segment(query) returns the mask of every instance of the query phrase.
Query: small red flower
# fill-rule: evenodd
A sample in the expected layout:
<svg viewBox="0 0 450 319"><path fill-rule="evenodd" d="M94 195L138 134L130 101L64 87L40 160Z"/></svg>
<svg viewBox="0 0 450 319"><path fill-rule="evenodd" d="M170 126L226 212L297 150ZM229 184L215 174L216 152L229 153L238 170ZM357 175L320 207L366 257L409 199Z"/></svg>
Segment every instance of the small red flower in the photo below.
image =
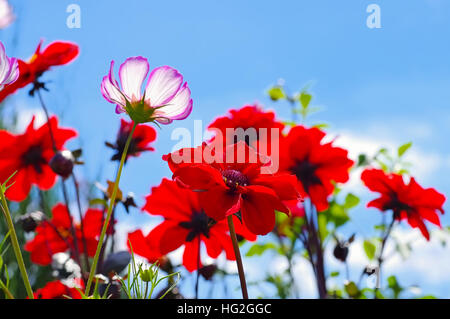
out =
<svg viewBox="0 0 450 319"><path fill-rule="evenodd" d="M270 111L266 112L256 105L247 105L239 109L229 111L229 116L221 117L218 118L207 127L211 130L216 129L220 131L224 139L224 143L227 145L234 144L240 141L234 136L227 136L227 129L236 129L240 128L244 130L252 129L256 129L256 138L255 142L268 142L266 148L268 155L270 151L271 134L270 129L277 129L278 133L274 136L279 139L284 128L284 124L275 120L275 113ZM250 145L255 147L255 143L250 143L249 139L249 135L242 137L246 138L245 142ZM263 132L261 129L267 129L266 137L259 134Z"/></svg>
<svg viewBox="0 0 450 319"><path fill-rule="evenodd" d="M58 204L53 207L51 220L46 220L42 221L35 231L36 233L34 238L26 243L24 249L30 253L32 262L41 265L47 265L51 263L53 255L60 252L64 252L68 250L73 250L74 244L71 228L71 218L65 205ZM83 218L84 234L88 256L93 257L95 254L98 242L98 237L100 234L103 223L103 211L95 209L88 209ZM84 253L84 243L82 239L82 234L80 225L74 225L77 239L78 248L80 253Z"/></svg>
<svg viewBox="0 0 450 319"><path fill-rule="evenodd" d="M179 186L173 181L164 178L158 187L153 187L151 195L147 196L145 205L142 209L153 215L161 215L166 219L151 231L145 238L141 230L129 234L128 238L135 253L147 258L150 262L154 262L162 256L184 245L183 264L187 270L191 272L203 266L199 257L199 239L206 247L207 254L212 258L216 258L224 251L228 260L235 260L234 252L228 230L227 222L223 220L216 222L209 218L205 213L197 193ZM256 236L245 229L236 216L234 220L237 233L249 240L256 240Z"/></svg>
<svg viewBox="0 0 450 319"><path fill-rule="evenodd" d="M154 151L155 149L148 145L155 141L157 135L156 130L152 127L148 125L143 124L139 124L136 128L127 153L127 157L132 156L136 157L140 155L143 151ZM121 118L121 124L116 140L115 144L106 143L107 146L117 151L111 158L112 161L120 161L125 147L126 142L133 125L133 121L127 121Z"/></svg>
<svg viewBox="0 0 450 319"><path fill-rule="evenodd" d="M0 102L17 90L24 87L29 84L34 82L45 72L49 70L53 66L64 65L75 59L79 53L79 48L75 43L57 41L50 43L42 52L41 49L42 41L41 41L29 62L24 61L19 59L18 61L20 74L18 80L10 85L6 85L2 91L0 91Z"/></svg>
<svg viewBox="0 0 450 319"><path fill-rule="evenodd" d="M423 189L412 177L407 185L402 176L398 174L392 173L388 174L381 170L377 169L367 169L362 173L361 178L364 183L371 191L381 193L380 197L368 203L367 207L375 207L382 211L392 210L393 214L393 218L400 221L406 219L411 227L415 228L419 228L425 238L429 240L430 236L424 222L426 220L440 227L441 226L439 218L438 211L444 214L443 205L446 199L446 197L432 188Z"/></svg>
<svg viewBox="0 0 450 319"><path fill-rule="evenodd" d="M45 287L38 289L34 294L34 299L82 299L82 296L79 290L75 288L82 289L84 285L82 279L73 280L73 283L63 283L62 281L58 280L46 283Z"/></svg>
<svg viewBox="0 0 450 319"><path fill-rule="evenodd" d="M259 155L244 142L240 141L236 144L228 146L222 152L222 159L206 145L202 146L201 159L189 160L189 163L176 164L179 153L175 152L165 157L173 173L173 179L186 187L199 192L199 197L206 214L217 222L240 211L245 226L254 234L263 235L271 231L275 225L275 211L289 213L289 209L281 202L285 200L299 199L298 193L295 188L296 182L295 176L286 174L282 175L261 174L262 167L268 164L267 159L261 159ZM209 161L206 154L215 154L217 161ZM197 152L191 148L191 154L196 157ZM181 153L189 152L189 149L182 149Z"/></svg>
<svg viewBox="0 0 450 319"><path fill-rule="evenodd" d="M326 134L318 128L308 128L301 126L297 126L291 129L287 137L283 139L280 154L280 169L296 175L298 180L297 188L301 195L305 197L309 197L319 212L328 209L328 196L333 193L334 187L333 182L343 183L348 181L349 177L349 170L354 162L348 158L348 152L342 148L334 147L331 142L327 143L321 143Z"/></svg>
<svg viewBox="0 0 450 319"><path fill-rule="evenodd" d="M15 135L0 129L0 181L4 181L15 172L18 171L11 181L15 183L7 190L6 196L9 200L16 201L22 201L27 197L33 184L37 185L38 189L45 190L52 188L56 181L57 175L53 172L48 163L55 153L53 149L52 140L47 123L43 124L40 128L34 129L34 116L25 132L20 135ZM65 142L78 135L75 130L58 127L58 120L55 116L50 119L50 124L54 137L57 150L63 149Z"/></svg>

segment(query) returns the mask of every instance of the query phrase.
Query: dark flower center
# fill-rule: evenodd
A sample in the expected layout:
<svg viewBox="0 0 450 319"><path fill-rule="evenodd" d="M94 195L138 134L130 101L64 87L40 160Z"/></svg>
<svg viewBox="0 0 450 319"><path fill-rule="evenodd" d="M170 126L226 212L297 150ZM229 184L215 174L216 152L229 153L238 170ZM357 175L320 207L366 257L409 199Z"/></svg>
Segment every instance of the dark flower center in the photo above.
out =
<svg viewBox="0 0 450 319"><path fill-rule="evenodd" d="M224 170L222 173L223 179L226 185L232 189L236 189L238 185L239 186L245 186L249 185L249 179L242 173L239 171L230 169L228 170Z"/></svg>
<svg viewBox="0 0 450 319"><path fill-rule="evenodd" d="M410 214L414 209L410 206L409 205L402 202L398 199L397 194L391 194L391 199L388 203L387 202L383 208L385 210L393 210L395 220L400 218L400 212L404 211L408 214Z"/></svg>
<svg viewBox="0 0 450 319"><path fill-rule="evenodd" d="M41 146L37 145L29 148L22 156L22 161L24 166L33 166L34 168L39 174L42 173L42 169L41 165L45 165L46 164L46 160L42 157L42 150Z"/></svg>
<svg viewBox="0 0 450 319"><path fill-rule="evenodd" d="M125 132L121 132L118 137L115 145L107 144L110 147L116 150L117 151L110 160L115 160L120 161L121 158L127 141L129 132L127 131ZM139 145L142 141L142 137L133 137L131 140L127 154L127 160L129 156L133 156L140 152L144 151L145 149L140 148Z"/></svg>
<svg viewBox="0 0 450 319"><path fill-rule="evenodd" d="M299 181L303 184L305 191L308 191L309 187L313 185L321 184L321 183L320 179L316 176L315 172L318 167L316 164L311 163L308 161L301 161L303 162L298 162L291 170L297 177Z"/></svg>
<svg viewBox="0 0 450 319"><path fill-rule="evenodd" d="M189 242L198 236L202 234L209 239L209 232L211 219L203 212L194 212L192 215L191 221L185 222L180 222L179 225L184 228L191 230L186 237L186 241Z"/></svg>

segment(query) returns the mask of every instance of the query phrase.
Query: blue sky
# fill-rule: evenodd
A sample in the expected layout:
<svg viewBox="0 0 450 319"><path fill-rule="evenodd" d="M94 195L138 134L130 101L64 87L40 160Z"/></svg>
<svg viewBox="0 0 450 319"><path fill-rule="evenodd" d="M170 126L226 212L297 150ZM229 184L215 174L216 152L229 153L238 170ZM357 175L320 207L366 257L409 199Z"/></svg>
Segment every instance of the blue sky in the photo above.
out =
<svg viewBox="0 0 450 319"><path fill-rule="evenodd" d="M176 142L170 139L172 130L177 127L193 128L193 121L200 118L206 124L229 109L256 102L275 110L280 118L289 119L288 105L281 103L275 104L266 97L265 90L282 77L293 92L313 81L314 103L323 109L311 118L311 122L328 122L331 134L345 136L349 148L361 145L369 151L376 146L383 147L385 143L394 146L410 141L414 142L411 159L416 166L411 170L424 186L436 188L445 194L450 194L450 151L448 145L450 118L450 61L449 56L450 2L441 0L405 1L244 1L185 1L47 0L43 1L12 1L18 18L13 26L0 32L0 40L5 43L8 54L22 58L30 57L39 41L70 40L80 44L81 54L75 62L45 74L50 90L44 97L51 111L61 116L64 125L78 128L81 137L69 145L73 148L82 146L87 164L77 172L91 179L99 174L112 180L116 165L104 162L112 153L103 147L103 141L114 139L120 119L113 111L114 107L103 99L100 92L100 80L107 72L111 60L121 63L129 56L141 55L148 58L151 66L170 65L181 71L192 90L194 109L189 119L160 129L155 152L146 154L128 164L120 186L125 191L133 191L141 204L144 195L164 177L170 176L169 171L161 161L161 155L169 152ZM351 214L357 224L368 237L372 226L380 217L377 211L364 209L362 205ZM23 91L11 98L5 107L9 110L34 110L40 106ZM366 7L372 3L380 4L382 29L369 29L366 25ZM73 3L79 4L81 9L81 29L70 29L66 27L67 6ZM431 283L420 277L419 282L427 292L450 296L445 284ZM148 218L135 211L132 217L136 223L146 223ZM407 274L401 278L411 283L418 278ZM364 200L374 197L359 188ZM450 225L450 215L442 217L444 225ZM343 231L352 233L354 226Z"/></svg>

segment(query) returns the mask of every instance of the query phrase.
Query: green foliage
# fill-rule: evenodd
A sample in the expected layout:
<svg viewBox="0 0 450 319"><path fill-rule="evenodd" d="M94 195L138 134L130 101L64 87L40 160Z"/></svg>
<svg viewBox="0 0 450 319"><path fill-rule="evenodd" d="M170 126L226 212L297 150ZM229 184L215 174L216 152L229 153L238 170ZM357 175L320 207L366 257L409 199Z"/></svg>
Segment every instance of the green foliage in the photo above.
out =
<svg viewBox="0 0 450 319"><path fill-rule="evenodd" d="M133 251L132 252L132 262L128 265L127 282L120 278L119 280L126 295L130 299L151 299L155 289L162 281L166 280L169 282L170 286L160 298L163 299L178 283L180 279L180 273L178 272L166 275L161 277L159 271L159 264L156 262L147 267L142 263L136 263ZM175 281L173 277L177 277Z"/></svg>
<svg viewBox="0 0 450 319"><path fill-rule="evenodd" d="M375 257L376 250L376 246L370 241L369 240L365 240L363 244L363 247L367 257L368 257L369 260L373 260Z"/></svg>
<svg viewBox="0 0 450 319"><path fill-rule="evenodd" d="M276 101L287 98L286 97L286 95L282 86L279 86L278 85L271 87L267 92L267 93L272 100L275 101Z"/></svg>
<svg viewBox="0 0 450 319"><path fill-rule="evenodd" d="M271 242L267 242L269 243L259 244L257 243L251 246L246 254L247 257L257 256L261 256L264 252L268 250L272 250L279 251L280 249L280 247L275 244Z"/></svg>

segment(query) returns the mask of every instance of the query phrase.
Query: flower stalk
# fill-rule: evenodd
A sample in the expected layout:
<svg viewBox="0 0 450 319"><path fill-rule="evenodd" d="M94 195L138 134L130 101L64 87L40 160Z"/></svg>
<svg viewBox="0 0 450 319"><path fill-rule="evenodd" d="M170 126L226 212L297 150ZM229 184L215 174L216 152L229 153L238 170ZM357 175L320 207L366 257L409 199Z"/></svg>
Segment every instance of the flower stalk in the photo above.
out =
<svg viewBox="0 0 450 319"><path fill-rule="evenodd" d="M248 295L245 276L243 265L236 234L234 225L233 220L233 215L230 215L227 217L230 234L230 235L233 245L233 247L235 254L239 277L242 291L243 299L248 299Z"/></svg>
<svg viewBox="0 0 450 319"><path fill-rule="evenodd" d="M103 243L108 227L111 217L117 194L122 171L127 155L128 150L131 143L132 138L137 125L137 123L134 123L129 135L123 151L118 171L116 177L111 198L109 204L106 217L102 229L99 239L96 252L94 257L89 276L86 286L85 294L89 294L93 279L97 269L97 266L101 250L102 250Z"/></svg>
<svg viewBox="0 0 450 319"><path fill-rule="evenodd" d="M18 265L28 296L30 299L34 299L33 291L31 287L22 255L19 243L17 237L13 222L11 216L6 199L3 188L0 184L0 194L2 205L1 203L2 210L6 219L8 227L10 232L10 236L13 248L17 261Z"/></svg>

